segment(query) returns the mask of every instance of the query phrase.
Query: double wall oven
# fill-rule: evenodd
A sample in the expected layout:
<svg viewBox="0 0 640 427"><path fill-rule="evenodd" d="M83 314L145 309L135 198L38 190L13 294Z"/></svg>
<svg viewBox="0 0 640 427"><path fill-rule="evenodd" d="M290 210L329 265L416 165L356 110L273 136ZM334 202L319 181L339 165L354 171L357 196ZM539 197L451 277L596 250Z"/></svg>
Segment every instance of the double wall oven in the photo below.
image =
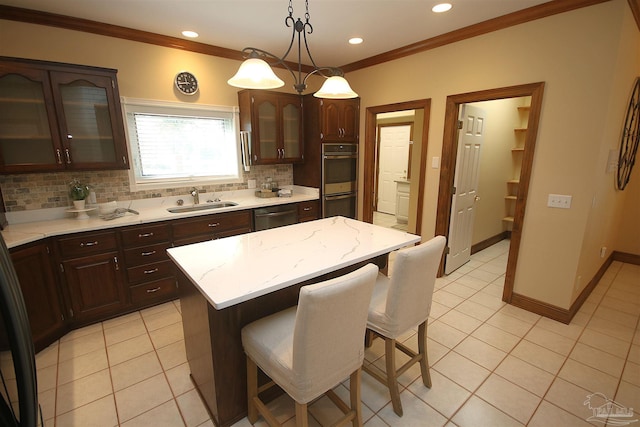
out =
<svg viewBox="0 0 640 427"><path fill-rule="evenodd" d="M357 207L358 143L323 143L322 148L322 174L321 181L322 209L323 217L340 216L355 218Z"/></svg>

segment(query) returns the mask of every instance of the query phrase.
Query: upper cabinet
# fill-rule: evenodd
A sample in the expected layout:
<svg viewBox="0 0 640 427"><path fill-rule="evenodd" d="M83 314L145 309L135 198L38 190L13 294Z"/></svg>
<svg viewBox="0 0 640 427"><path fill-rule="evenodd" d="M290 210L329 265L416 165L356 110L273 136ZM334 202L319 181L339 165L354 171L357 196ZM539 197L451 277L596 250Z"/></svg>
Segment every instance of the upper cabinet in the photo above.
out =
<svg viewBox="0 0 640 427"><path fill-rule="evenodd" d="M321 137L323 142L358 142L359 114L359 98L340 100L324 99L320 99L315 102L320 102Z"/></svg>
<svg viewBox="0 0 640 427"><path fill-rule="evenodd" d="M0 61L0 173L40 172L70 170L128 169L129 165L115 70L2 57Z"/></svg>
<svg viewBox="0 0 640 427"><path fill-rule="evenodd" d="M289 163L297 162L303 160L302 117L302 99L299 95L260 90L243 90L238 93L240 112L240 130L250 133L251 146L250 150L252 164L266 164Z"/></svg>

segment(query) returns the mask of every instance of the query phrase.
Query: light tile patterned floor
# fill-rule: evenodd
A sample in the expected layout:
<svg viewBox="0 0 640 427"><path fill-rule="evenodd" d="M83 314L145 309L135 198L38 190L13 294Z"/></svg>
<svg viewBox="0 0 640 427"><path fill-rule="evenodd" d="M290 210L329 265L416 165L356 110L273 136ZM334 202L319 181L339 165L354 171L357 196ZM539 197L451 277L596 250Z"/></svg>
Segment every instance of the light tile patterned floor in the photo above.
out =
<svg viewBox="0 0 640 427"><path fill-rule="evenodd" d="M366 426L544 426L585 426L593 411L583 404L590 394L598 392L627 408L640 408L640 333L637 328L640 311L640 266L614 262L570 325L565 325L504 304L501 298L509 242L505 241L472 256L470 262L449 276L437 280L428 334L428 347L433 385L429 390L422 385L417 364L400 378L404 415L401 419L393 413L387 389L363 373L362 396L364 417ZM37 355L39 389L46 427L213 426L191 382L185 355L179 303L175 301L71 332ZM311 405L311 426L330 423L338 411L323 397ZM292 402L284 395L270 404L278 418L290 426L294 424ZM367 353L365 362L383 366L381 341L377 340ZM405 337L407 345L415 348L417 344L413 331ZM337 393L347 399L346 383L337 387ZM592 401L592 408L606 402L597 395ZM236 427L250 426L245 418ZM266 426L262 419L255 425Z"/></svg>

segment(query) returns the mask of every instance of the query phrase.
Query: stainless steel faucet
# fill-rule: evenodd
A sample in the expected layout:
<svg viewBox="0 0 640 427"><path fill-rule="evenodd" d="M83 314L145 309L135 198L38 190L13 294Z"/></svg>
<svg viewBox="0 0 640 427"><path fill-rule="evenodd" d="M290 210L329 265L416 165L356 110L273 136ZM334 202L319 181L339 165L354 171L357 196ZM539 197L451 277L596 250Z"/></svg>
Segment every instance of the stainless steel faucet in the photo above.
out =
<svg viewBox="0 0 640 427"><path fill-rule="evenodd" d="M192 197L193 195L194 200L194 204L199 204L199 194L198 190L194 187L193 186L190 193Z"/></svg>

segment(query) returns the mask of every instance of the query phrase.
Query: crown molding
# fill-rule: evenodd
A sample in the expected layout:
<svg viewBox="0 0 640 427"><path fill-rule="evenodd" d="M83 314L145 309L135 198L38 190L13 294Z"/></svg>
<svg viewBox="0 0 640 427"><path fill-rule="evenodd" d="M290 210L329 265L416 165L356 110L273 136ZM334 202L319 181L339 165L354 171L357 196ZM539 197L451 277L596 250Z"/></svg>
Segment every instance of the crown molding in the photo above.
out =
<svg viewBox="0 0 640 427"><path fill-rule="evenodd" d="M22 8L0 5L0 19L4 19L62 28L129 40L241 61L244 59L240 51L129 28L100 22ZM505 15L447 33L342 66L344 72L354 71L397 59L495 31L557 14L606 2L611 0L554 0L543 4ZM639 29L640 29L640 0L627 0ZM309 73L314 68L304 65L302 70ZM289 67L297 68L297 64L288 62Z"/></svg>

